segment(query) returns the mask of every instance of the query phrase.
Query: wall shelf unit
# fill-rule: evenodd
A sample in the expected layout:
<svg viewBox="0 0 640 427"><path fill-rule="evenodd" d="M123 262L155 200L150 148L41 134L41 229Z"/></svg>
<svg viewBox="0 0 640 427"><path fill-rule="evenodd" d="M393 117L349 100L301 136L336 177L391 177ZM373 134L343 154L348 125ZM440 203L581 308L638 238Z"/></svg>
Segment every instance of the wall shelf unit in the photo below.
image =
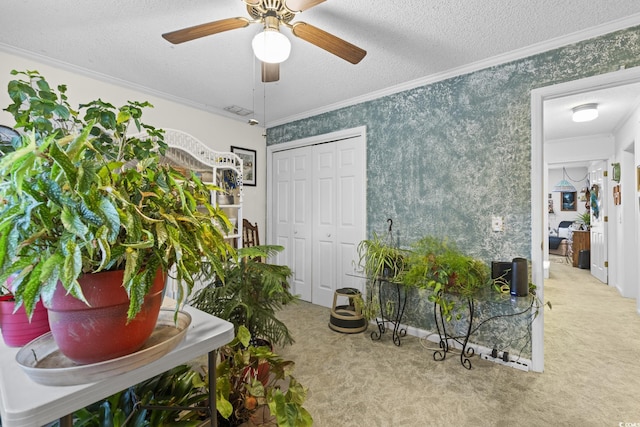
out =
<svg viewBox="0 0 640 427"><path fill-rule="evenodd" d="M192 171L197 174L204 183L209 183L221 188L233 187L233 199L224 202L219 198L221 191L211 191L211 204L220 206L235 227L226 237L236 249L242 247L243 191L243 168L242 159L234 153L214 151L202 142L191 135L181 131L172 129L165 129L164 140L168 147L162 161L177 169L186 172ZM166 286L167 296L173 297L179 287L174 278L175 274L170 271ZM204 274L196 282L193 289L194 292L207 284L211 279ZM227 182L223 182L224 177L228 178Z"/></svg>
<svg viewBox="0 0 640 427"><path fill-rule="evenodd" d="M211 200L213 205L219 200L219 205L231 220L235 218L235 229L226 237L234 241L236 247L242 247L242 230L243 178L242 173L243 167L241 158L232 152L220 152L212 150L199 140L184 132L171 129L165 129L164 141L169 146L163 160L177 168L195 172L203 182L212 184L220 188L232 187L233 195L231 200L225 201L219 196L224 195L218 191L212 191ZM228 178L225 183L224 177Z"/></svg>

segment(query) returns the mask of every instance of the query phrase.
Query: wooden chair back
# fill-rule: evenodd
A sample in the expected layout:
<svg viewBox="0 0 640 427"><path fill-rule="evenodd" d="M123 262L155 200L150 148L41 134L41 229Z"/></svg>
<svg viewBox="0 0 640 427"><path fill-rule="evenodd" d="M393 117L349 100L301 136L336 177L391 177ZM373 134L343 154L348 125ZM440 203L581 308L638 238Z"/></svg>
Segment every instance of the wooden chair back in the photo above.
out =
<svg viewBox="0 0 640 427"><path fill-rule="evenodd" d="M243 227L242 225L243 233L243 247L248 247L260 245L259 238L258 226L257 221L254 225L246 219L243 219Z"/></svg>

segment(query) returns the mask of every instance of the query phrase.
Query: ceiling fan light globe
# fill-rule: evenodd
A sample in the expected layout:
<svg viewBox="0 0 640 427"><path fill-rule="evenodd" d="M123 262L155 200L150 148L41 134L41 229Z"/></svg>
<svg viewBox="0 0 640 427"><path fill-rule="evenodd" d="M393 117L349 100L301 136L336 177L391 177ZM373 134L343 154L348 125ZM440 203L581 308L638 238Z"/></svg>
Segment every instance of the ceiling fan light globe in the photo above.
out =
<svg viewBox="0 0 640 427"><path fill-rule="evenodd" d="M259 33L253 38L252 45L253 50L256 57L263 62L270 63L281 63L288 59L291 49L291 44L288 38L278 31L270 29L267 29Z"/></svg>

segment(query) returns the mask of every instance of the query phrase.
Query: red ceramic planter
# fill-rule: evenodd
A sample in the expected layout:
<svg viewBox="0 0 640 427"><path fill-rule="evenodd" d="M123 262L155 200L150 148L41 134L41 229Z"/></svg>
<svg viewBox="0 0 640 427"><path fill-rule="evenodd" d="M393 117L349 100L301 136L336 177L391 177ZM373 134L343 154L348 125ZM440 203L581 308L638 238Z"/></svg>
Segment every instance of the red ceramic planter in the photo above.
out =
<svg viewBox="0 0 640 427"><path fill-rule="evenodd" d="M81 364L95 363L127 355L139 350L154 330L162 302L165 277L161 270L157 273L151 289L145 298L142 309L132 321L127 322L127 314L129 299L122 283L124 271L109 271L100 273L83 275L79 279L82 291L90 306L67 294L63 286L58 286L50 303L47 307L52 335L61 352L72 361Z"/></svg>
<svg viewBox="0 0 640 427"><path fill-rule="evenodd" d="M30 322L26 314L24 307L22 306L13 314L14 306L14 301L0 301L0 327L3 339L6 345L12 347L21 347L38 337L50 331L47 313L47 311L40 301L36 306Z"/></svg>

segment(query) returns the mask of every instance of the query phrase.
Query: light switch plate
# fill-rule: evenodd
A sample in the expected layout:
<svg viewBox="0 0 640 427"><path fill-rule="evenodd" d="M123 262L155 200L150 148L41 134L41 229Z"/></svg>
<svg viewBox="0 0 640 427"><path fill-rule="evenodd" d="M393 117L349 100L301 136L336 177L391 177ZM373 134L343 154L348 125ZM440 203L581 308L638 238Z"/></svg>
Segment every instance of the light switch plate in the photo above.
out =
<svg viewBox="0 0 640 427"><path fill-rule="evenodd" d="M504 221L503 217L499 216L492 216L491 225L493 231L496 232L503 232L504 230Z"/></svg>

